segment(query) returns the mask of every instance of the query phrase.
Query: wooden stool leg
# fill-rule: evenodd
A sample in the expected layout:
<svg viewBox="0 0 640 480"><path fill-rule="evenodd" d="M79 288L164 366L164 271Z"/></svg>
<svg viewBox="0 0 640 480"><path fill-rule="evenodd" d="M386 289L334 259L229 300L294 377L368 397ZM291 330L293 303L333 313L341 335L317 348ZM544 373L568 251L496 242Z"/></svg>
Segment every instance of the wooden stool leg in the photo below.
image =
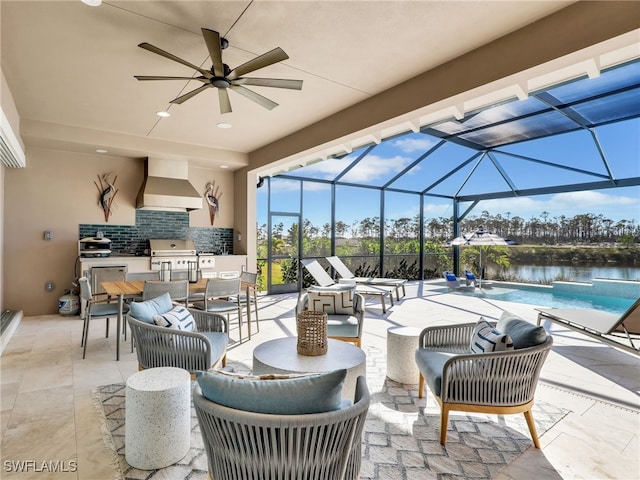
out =
<svg viewBox="0 0 640 480"><path fill-rule="evenodd" d="M424 390L424 384L425 382L424 377L421 373L419 376L419 398L423 398Z"/></svg>

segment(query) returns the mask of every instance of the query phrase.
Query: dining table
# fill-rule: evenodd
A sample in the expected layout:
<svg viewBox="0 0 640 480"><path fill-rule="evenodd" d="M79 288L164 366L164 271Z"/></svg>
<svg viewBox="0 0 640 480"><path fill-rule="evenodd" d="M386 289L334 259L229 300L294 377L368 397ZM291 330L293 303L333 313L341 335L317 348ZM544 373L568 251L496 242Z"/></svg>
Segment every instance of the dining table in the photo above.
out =
<svg viewBox="0 0 640 480"><path fill-rule="evenodd" d="M116 297L118 304L118 310L116 332L116 360L119 361L120 357L120 336L123 323L123 311L124 301L126 297L135 297L143 294L144 288L145 280L132 280L130 281L106 281L99 283L106 294L112 297ZM251 338L251 320L250 295L250 289L255 288L255 284L242 281L240 289L244 289L246 293L246 306L249 338ZM202 277L195 282L189 282L189 292L194 293L205 292L208 278ZM237 321L242 322L241 317Z"/></svg>

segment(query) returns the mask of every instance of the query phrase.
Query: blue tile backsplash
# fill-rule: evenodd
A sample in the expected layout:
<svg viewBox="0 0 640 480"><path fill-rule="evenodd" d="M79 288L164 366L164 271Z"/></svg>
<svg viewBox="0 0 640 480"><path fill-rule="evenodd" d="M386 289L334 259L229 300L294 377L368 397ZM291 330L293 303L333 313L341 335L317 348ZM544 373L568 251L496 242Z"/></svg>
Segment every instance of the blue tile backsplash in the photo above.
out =
<svg viewBox="0 0 640 480"><path fill-rule="evenodd" d="M122 254L149 255L148 239L192 239L198 252L208 252L218 254L233 254L233 228L197 227L189 227L189 214L185 212L179 212L144 210L136 210L136 225L79 224L79 239L95 236L97 231L103 232L104 236L112 241L111 247L113 255Z"/></svg>

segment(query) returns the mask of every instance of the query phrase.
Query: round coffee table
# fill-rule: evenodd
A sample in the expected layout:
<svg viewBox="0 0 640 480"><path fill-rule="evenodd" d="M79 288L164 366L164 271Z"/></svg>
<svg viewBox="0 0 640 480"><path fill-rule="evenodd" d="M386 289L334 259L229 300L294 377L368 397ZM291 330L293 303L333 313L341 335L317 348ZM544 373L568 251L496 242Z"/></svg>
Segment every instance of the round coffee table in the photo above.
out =
<svg viewBox="0 0 640 480"><path fill-rule="evenodd" d="M332 339L328 339L328 350L326 354L317 356L307 356L297 353L297 337L287 337L268 341L257 346L253 352L253 374L258 375L273 373L289 374L302 373L317 373L328 372L340 369L348 369L343 388L343 398L353 402L357 377L361 375L366 377L366 355L361 349L349 343Z"/></svg>

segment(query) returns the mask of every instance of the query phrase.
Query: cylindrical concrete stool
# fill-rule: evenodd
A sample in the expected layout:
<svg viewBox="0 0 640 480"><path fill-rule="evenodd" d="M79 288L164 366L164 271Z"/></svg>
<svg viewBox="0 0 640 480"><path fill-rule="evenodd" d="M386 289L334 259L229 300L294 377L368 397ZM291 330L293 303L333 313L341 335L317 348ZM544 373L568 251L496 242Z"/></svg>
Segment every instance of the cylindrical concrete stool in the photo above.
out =
<svg viewBox="0 0 640 480"><path fill-rule="evenodd" d="M398 326L388 328L387 333L387 378L403 384L417 384L419 381L419 371L415 359L415 352L418 347L418 341L421 330L413 327Z"/></svg>
<svg viewBox="0 0 640 480"><path fill-rule="evenodd" d="M160 367L141 371L130 376L126 383L125 422L125 457L128 464L140 470L152 470L166 467L175 463L186 455L190 447L191 411L191 378L189 372L180 368Z"/></svg>

